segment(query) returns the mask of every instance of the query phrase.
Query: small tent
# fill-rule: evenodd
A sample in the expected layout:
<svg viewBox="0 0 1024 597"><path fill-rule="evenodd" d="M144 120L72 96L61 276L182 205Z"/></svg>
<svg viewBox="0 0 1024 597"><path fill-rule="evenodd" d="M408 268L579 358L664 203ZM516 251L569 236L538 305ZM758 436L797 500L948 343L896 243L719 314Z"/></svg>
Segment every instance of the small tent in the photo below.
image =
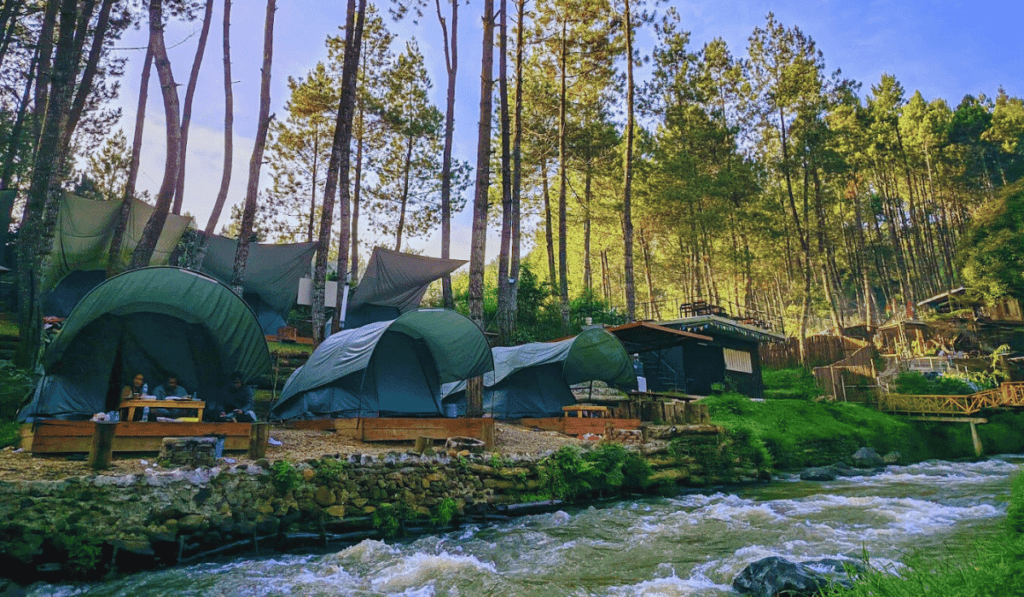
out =
<svg viewBox="0 0 1024 597"><path fill-rule="evenodd" d="M586 329L576 337L556 342L526 344L513 347L500 347L493 349L494 371L484 376L484 412L500 419L562 416L562 408L576 403L570 385L597 380L620 386L635 386L636 378L631 359L618 339L601 328ZM465 410L465 381L444 386L442 402L457 404L460 412Z"/></svg>
<svg viewBox="0 0 1024 597"><path fill-rule="evenodd" d="M272 420L321 417L441 416L441 385L480 375L493 369L491 353L483 333L472 321L455 312L442 309L421 309L405 313L393 321L373 323L333 334L313 352L306 364L292 373L270 414Z"/></svg>
<svg viewBox="0 0 1024 597"><path fill-rule="evenodd" d="M285 326L288 314L296 301L299 280L309 272L311 260L317 243L301 243L274 245L251 243L242 284L243 288L243 298L256 315L264 334L271 335L276 334L279 328ZM199 269L204 273L226 284L230 284L233 274L237 240L209 234L206 240L206 250Z"/></svg>
<svg viewBox="0 0 1024 597"><path fill-rule="evenodd" d="M45 373L30 404L18 415L21 421L30 416L41 417L83 418L118 407L120 390L135 373L143 373L151 390L163 382L169 373L177 374L182 387L208 401L215 401L235 370L241 373L246 384L271 371L271 361L266 341L250 308L231 290L216 280L189 270L165 266L133 270L111 278L96 287L75 307L58 336L46 349L41 360Z"/></svg>

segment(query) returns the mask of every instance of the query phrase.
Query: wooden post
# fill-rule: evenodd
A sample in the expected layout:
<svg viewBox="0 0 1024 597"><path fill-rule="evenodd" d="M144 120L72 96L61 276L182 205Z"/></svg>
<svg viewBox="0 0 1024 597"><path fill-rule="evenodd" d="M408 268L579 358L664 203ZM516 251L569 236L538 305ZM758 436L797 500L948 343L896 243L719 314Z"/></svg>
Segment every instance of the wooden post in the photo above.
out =
<svg viewBox="0 0 1024 597"><path fill-rule="evenodd" d="M973 422L969 422L970 427L973 445L977 458L983 456L983 448L981 443L980 438L977 432L976 424Z"/></svg>
<svg viewBox="0 0 1024 597"><path fill-rule="evenodd" d="M252 422L250 430L250 434L248 450L248 457L251 459L259 459L265 456L268 443L270 423L265 422Z"/></svg>
<svg viewBox="0 0 1024 597"><path fill-rule="evenodd" d="M419 436L415 439L414 452L419 454L423 454L427 449L432 447L433 439L429 437L423 436Z"/></svg>
<svg viewBox="0 0 1024 597"><path fill-rule="evenodd" d="M118 422L97 422L95 425L88 460L89 467L95 470L107 470L111 467L113 441Z"/></svg>

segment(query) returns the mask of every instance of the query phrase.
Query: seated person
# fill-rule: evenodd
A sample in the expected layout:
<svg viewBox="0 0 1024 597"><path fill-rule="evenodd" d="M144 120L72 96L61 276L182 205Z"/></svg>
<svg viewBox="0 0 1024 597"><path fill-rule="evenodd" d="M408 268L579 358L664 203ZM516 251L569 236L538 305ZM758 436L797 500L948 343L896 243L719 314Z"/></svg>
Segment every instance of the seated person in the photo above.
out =
<svg viewBox="0 0 1024 597"><path fill-rule="evenodd" d="M145 385L144 376L142 373L137 373L133 378L131 384L124 386L121 393L120 400L122 406L126 401L138 399L145 393L143 389ZM143 410L139 409L136 414L137 419L141 418Z"/></svg>
<svg viewBox="0 0 1024 597"><path fill-rule="evenodd" d="M140 398L143 393L143 388L145 384L143 373L138 373L134 376L131 384L124 387L121 393L121 402L128 400Z"/></svg>
<svg viewBox="0 0 1024 597"><path fill-rule="evenodd" d="M253 409L254 405L254 396L253 389L249 386L243 385L243 379L240 373L236 372L231 375L231 382L220 405L220 411L215 420L219 422L256 422L256 416Z"/></svg>
<svg viewBox="0 0 1024 597"><path fill-rule="evenodd" d="M183 398L188 397L188 393L182 386L178 385L178 379L175 374L168 375L166 384L157 387L154 393L157 400L164 400L170 398Z"/></svg>
<svg viewBox="0 0 1024 597"><path fill-rule="evenodd" d="M176 398L184 398L188 397L188 393L182 386L178 385L178 379L176 374L168 374L166 384L156 387L154 394L157 400L164 400ZM155 408L150 410L151 419L155 417L176 418L179 416L184 416L184 412L179 409L173 409Z"/></svg>

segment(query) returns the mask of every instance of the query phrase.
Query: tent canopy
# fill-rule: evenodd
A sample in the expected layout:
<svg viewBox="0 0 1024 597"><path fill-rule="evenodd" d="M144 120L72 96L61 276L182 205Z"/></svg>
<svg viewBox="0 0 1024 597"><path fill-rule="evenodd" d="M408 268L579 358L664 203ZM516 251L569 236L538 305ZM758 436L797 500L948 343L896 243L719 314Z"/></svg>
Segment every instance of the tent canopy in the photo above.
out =
<svg viewBox="0 0 1024 597"><path fill-rule="evenodd" d="M271 361L266 342L253 314L246 304L223 284L195 272L172 267L153 267L127 272L109 279L95 288L75 307L61 332L45 351L41 360L45 373L32 403L20 415L89 415L116 407L119 390L136 373L143 373L151 390L164 382L167 375L174 373L189 392L200 392L205 400L216 402L218 395L227 387L230 374L238 370L247 384L271 371Z"/></svg>
<svg viewBox="0 0 1024 597"><path fill-rule="evenodd" d="M67 275L75 271L106 270L110 245L115 227L122 205L121 201L103 201L89 199L65 193L60 203L53 245L47 267L42 273L41 287L44 292L51 290ZM126 267L149 219L155 208L138 199L132 199L118 263L119 269ZM167 265L170 256L185 230L193 224L192 218L169 213L149 265Z"/></svg>
<svg viewBox="0 0 1024 597"><path fill-rule="evenodd" d="M288 313L296 301L299 279L308 274L316 243L302 243L275 245L262 245L251 242L243 282L243 297L255 313L265 334L276 334L278 328L286 325ZM211 234L207 239L206 251L200 268L202 272L230 286L237 246L237 240Z"/></svg>
<svg viewBox="0 0 1024 597"><path fill-rule="evenodd" d="M331 336L315 350L305 365L295 371L286 384L278 401L271 410L272 418L287 419L308 416L440 415L440 384L466 379L494 369L491 354L484 335L474 323L458 313L442 309L422 309L405 313L393 321L372 323L360 328L345 330Z"/></svg>
<svg viewBox="0 0 1024 597"><path fill-rule="evenodd" d="M563 407L576 403L569 386L587 381L597 380L620 386L635 385L636 379L631 359L617 338L604 330L595 328L585 330L573 338L551 343L532 343L519 346L493 349L494 371L484 375L484 410L499 418L511 418L561 416ZM445 402L463 403L465 399L465 382L446 385L442 392Z"/></svg>
<svg viewBox="0 0 1024 597"><path fill-rule="evenodd" d="M398 252L375 246L365 272L350 299L348 311L354 311L367 304L397 308L402 314L418 307L430 283L454 271L466 263L466 260L441 259Z"/></svg>

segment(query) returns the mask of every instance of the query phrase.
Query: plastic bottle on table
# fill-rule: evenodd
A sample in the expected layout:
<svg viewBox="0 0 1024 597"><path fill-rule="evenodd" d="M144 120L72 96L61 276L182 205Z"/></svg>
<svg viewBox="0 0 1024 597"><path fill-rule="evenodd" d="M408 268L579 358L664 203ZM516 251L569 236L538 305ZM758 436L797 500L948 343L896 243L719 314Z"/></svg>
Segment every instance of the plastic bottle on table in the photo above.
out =
<svg viewBox="0 0 1024 597"><path fill-rule="evenodd" d="M142 394L144 395L148 395L148 384L146 383L144 383L142 387Z"/></svg>

